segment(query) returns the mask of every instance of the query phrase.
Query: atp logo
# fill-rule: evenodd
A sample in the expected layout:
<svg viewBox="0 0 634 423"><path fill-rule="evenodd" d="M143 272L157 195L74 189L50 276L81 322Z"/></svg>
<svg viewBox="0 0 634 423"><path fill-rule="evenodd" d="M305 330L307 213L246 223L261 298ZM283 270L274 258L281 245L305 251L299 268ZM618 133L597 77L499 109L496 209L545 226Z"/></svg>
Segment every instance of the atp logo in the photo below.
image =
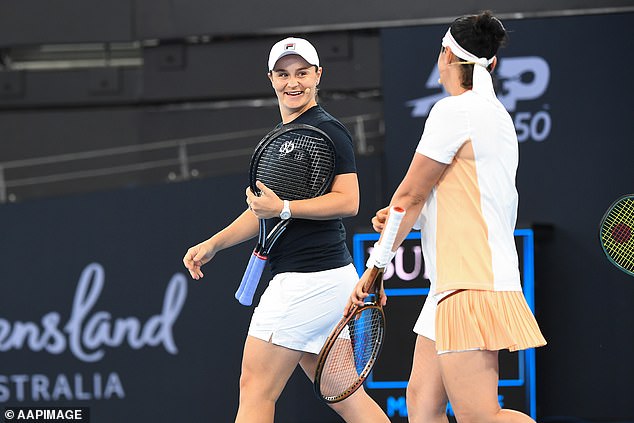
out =
<svg viewBox="0 0 634 423"><path fill-rule="evenodd" d="M543 58L535 56L518 57L502 58L495 70L495 77L499 83L497 95L499 99L513 118L519 142L523 142L531 140L538 142L545 141L550 133L552 123L548 104L543 105L540 110L525 110L518 106L524 101L536 100L546 93L550 79L550 68L548 64ZM428 96L408 101L406 105L412 108L411 117L426 117L434 104L448 94L444 91ZM438 69L435 65L425 84L425 88L432 89L441 88Z"/></svg>

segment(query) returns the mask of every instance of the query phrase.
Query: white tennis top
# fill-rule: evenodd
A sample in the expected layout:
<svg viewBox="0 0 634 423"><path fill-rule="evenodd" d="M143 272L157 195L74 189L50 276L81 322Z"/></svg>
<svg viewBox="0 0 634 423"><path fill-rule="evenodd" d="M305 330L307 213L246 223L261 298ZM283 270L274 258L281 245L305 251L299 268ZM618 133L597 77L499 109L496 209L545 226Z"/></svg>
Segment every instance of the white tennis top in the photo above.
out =
<svg viewBox="0 0 634 423"><path fill-rule="evenodd" d="M488 99L469 90L461 95L443 98L435 104L430 113L416 152L449 165L439 182L433 189L421 213L420 220L422 245L427 274L430 279L432 294L455 289L474 289L504 291L521 290L517 251L513 234L517 218L518 196L515 184L516 171L518 166L518 142L512 119L498 99Z"/></svg>

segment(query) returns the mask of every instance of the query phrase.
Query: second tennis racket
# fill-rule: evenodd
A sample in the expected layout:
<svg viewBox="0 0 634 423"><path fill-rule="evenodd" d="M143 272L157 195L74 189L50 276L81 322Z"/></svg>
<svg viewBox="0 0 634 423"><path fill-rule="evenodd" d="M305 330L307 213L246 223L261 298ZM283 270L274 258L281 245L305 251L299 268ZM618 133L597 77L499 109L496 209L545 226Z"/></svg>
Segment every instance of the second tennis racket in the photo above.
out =
<svg viewBox="0 0 634 423"><path fill-rule="evenodd" d="M385 338L385 317L379 296L383 286L384 267L378 267L374 265L370 271L368 282L364 290L370 294L362 306L356 306L350 314L341 319L327 339L319 354L314 383L315 392L324 401L328 403L335 403L344 400L355 392L363 383L373 368L380 353ZM399 207L392 207L381 238L382 245L392 247L405 211Z"/></svg>

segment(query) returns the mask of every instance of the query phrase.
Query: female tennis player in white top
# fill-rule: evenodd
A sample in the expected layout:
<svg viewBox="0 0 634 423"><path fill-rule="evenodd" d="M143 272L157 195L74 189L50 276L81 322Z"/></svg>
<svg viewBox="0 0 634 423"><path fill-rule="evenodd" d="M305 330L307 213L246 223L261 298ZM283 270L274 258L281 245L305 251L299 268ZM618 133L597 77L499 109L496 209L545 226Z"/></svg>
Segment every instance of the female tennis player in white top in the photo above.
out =
<svg viewBox="0 0 634 423"><path fill-rule="evenodd" d="M518 203L515 179L518 162L518 142L511 118L494 94L490 73L496 65L496 51L506 39L506 32L501 22L488 12L462 17L453 22L443 39L437 64L442 84L450 96L438 101L432 109L407 174L392 197L391 203L407 210L394 246L377 245L376 252L388 248L395 251L412 227L420 224L423 253L432 288L413 331L418 334L407 394L409 422L447 422L446 407L449 400L459 422L534 422L529 416L516 411L501 409L498 400L498 351L504 349L512 351L540 346L546 343L522 293L514 235ZM367 272L352 293L349 304L358 303L367 295L362 289ZM381 231L388 209L379 210L373 220L374 230Z"/></svg>

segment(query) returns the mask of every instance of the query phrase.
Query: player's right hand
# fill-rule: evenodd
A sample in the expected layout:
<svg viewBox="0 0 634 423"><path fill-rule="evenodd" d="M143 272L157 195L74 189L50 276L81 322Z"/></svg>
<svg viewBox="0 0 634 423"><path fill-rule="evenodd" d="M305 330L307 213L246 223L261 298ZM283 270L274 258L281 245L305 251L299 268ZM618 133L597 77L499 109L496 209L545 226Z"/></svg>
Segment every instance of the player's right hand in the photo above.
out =
<svg viewBox="0 0 634 423"><path fill-rule="evenodd" d="M356 306L363 306L365 299L370 295L367 291L368 280L370 275L371 269L366 269L352 291L347 301L343 314L346 317L352 313ZM383 288L380 289L379 296L379 301L382 306L385 306L387 302L387 297Z"/></svg>
<svg viewBox="0 0 634 423"><path fill-rule="evenodd" d="M368 273L368 268L357 283L354 288L350 295L344 311L345 316L349 315L353 310L355 306L359 306L363 305L365 299L369 295L365 288L367 283Z"/></svg>
<svg viewBox="0 0 634 423"><path fill-rule="evenodd" d="M198 280L205 276L201 270L201 267L212 259L216 253L214 249L210 244L208 240L190 248L189 248L183 259L183 263L188 270L193 280Z"/></svg>

